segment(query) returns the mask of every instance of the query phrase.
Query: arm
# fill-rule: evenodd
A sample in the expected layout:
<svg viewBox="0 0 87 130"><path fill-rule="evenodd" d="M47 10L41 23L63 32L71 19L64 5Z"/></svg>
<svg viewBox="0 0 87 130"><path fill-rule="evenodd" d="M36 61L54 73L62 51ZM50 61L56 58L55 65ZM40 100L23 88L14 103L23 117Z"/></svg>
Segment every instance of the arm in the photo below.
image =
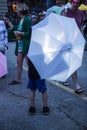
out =
<svg viewBox="0 0 87 130"><path fill-rule="evenodd" d="M14 26L8 18L6 18L4 19L7 24L8 24L10 28L14 28L12 27Z"/></svg>
<svg viewBox="0 0 87 130"><path fill-rule="evenodd" d="M66 16L67 14L67 8L63 9L60 15Z"/></svg>
<svg viewBox="0 0 87 130"><path fill-rule="evenodd" d="M22 29L22 32L21 32L24 37L26 38L30 38L31 36L31 30L32 24L31 19L27 18L24 20L24 21Z"/></svg>

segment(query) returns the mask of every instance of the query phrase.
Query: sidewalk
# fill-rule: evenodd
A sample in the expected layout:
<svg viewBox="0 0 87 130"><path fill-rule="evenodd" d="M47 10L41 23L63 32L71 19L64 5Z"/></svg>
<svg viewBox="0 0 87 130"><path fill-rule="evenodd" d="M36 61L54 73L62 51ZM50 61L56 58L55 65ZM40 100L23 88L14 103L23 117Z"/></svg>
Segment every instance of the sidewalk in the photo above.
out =
<svg viewBox="0 0 87 130"><path fill-rule="evenodd" d="M37 110L35 115L29 115L28 111L29 105L29 89L27 89L27 80L28 82L27 74L27 70L25 65L24 63L24 68L22 76L22 84L13 86L9 86L8 83L10 80L14 78L16 69L16 58L14 55L14 48L15 44L11 43L10 42L8 52L6 53L8 60L8 72L9 72L6 78L4 79L0 79L0 130L87 130L87 75L87 51L84 52L84 55L82 67L79 70L79 81L85 90L85 94L81 95L77 95L74 93L74 89L73 84L71 78L69 78L70 86L69 88L67 87L62 86L57 82L50 81L52 82L46 81L46 82L48 90L48 99L50 110L51 110L49 115L46 115L46 116L42 114L42 101L41 94L37 92L36 97L36 108Z"/></svg>

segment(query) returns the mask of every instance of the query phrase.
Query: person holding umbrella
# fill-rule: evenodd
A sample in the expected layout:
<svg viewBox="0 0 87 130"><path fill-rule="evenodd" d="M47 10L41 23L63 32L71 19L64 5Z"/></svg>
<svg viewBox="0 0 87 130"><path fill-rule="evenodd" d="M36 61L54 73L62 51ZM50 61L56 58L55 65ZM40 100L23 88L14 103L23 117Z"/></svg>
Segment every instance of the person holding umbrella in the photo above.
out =
<svg viewBox="0 0 87 130"><path fill-rule="evenodd" d="M42 97L43 107L42 112L44 115L48 115L50 111L49 107L48 106L48 97L46 84L44 79L41 79L41 78L37 70L34 65L30 59L29 57L28 60L28 67L29 65L28 72L28 79L29 77L27 88L29 88L30 92L30 102L29 113L30 115L34 115L36 113L35 100L36 92L37 90L41 93Z"/></svg>
<svg viewBox="0 0 87 130"><path fill-rule="evenodd" d="M71 8L67 8L67 11L63 10L61 13L61 15L63 15L67 17L74 18L80 30L81 30L82 25L83 21L83 19L84 15L82 11L78 9L81 4L82 1L80 0L71 0L71 3L72 7ZM77 73L77 71L76 71L72 74L72 78L76 88L75 93L79 94L84 92L83 87L82 89L78 82Z"/></svg>

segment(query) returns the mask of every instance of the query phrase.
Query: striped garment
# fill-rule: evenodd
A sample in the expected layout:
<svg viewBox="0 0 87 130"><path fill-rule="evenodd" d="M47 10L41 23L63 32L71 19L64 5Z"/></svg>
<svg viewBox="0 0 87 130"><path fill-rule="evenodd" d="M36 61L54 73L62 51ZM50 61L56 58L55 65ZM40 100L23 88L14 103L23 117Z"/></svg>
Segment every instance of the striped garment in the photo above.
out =
<svg viewBox="0 0 87 130"><path fill-rule="evenodd" d="M4 21L0 20L0 46L6 47L4 46L8 47L8 35L6 27Z"/></svg>

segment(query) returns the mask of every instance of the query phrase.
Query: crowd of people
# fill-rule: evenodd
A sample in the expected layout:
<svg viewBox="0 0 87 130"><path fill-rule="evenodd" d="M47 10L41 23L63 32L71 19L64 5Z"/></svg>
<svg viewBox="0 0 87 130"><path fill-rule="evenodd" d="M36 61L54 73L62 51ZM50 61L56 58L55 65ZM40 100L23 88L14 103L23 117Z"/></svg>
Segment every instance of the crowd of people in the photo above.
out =
<svg viewBox="0 0 87 130"><path fill-rule="evenodd" d="M32 29L32 21L30 17L28 16L29 10L28 6L26 4L22 3L22 4L20 3L17 7L16 11L17 15L18 16L20 20L18 24L16 25L14 25L10 18L6 17L2 20L4 21L0 21L0 33L2 33L0 36L0 47L3 42L3 47L6 47L8 50L8 41L7 32L5 27L5 23L8 27L9 26L11 32L13 32L16 38L16 41L15 54L17 57L17 71L15 79L14 79L11 81L10 81L9 85L16 85L21 83L22 68L23 64L23 60L25 59L28 67L28 79L29 77L28 86L27 86L30 90L30 102L29 113L31 114L35 114L36 110L35 105L35 94L37 89L42 94L43 108L43 114L46 115L50 112L50 108L49 110L47 99L48 101L47 94L47 88L45 83L45 79L43 80L41 79L39 74L35 67L27 56L28 51L29 49L31 37ZM84 15L83 12L78 9L81 4L81 0L72 0L70 1L71 7L66 9L68 10L66 12L65 8L62 10L60 15L64 15L64 16L73 18L75 19L78 26L81 31L81 28L83 23L83 19ZM72 75L72 78L75 85L75 92L78 94L80 94L84 92L83 87L79 85L78 81L77 72L76 70ZM5 51L1 51L0 49L0 52L5 53ZM68 84L67 81L64 85ZM57 2L61 2L61 0L59 1L57 0ZM1 28L2 26L3 24L3 28ZM4 32L3 30L4 28ZM1 46L0 48L1 50ZM4 48L3 50L5 50Z"/></svg>

